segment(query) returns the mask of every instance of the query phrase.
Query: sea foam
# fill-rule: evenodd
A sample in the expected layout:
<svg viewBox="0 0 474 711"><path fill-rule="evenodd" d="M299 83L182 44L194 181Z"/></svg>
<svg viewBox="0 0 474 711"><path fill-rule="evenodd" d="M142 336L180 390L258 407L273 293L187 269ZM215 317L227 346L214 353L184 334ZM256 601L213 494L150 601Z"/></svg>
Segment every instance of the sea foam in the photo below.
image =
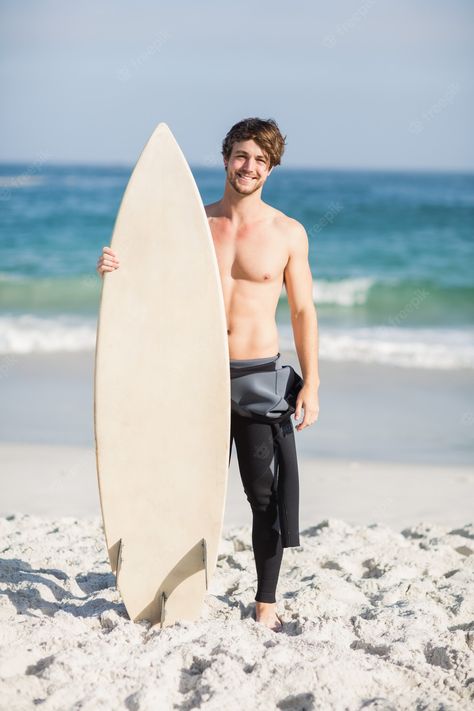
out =
<svg viewBox="0 0 474 711"><path fill-rule="evenodd" d="M320 358L331 361L351 361L397 365L405 367L416 367L441 369L474 368L474 331L463 329L435 329L421 328L413 329L393 327L368 327L341 329L326 328L323 323L319 330L320 345L319 350ZM96 337L96 319L77 316L42 317L28 314L17 316L0 316L0 354L22 354L31 353L89 351L95 349ZM281 350L295 350L291 326L279 323L280 345Z"/></svg>

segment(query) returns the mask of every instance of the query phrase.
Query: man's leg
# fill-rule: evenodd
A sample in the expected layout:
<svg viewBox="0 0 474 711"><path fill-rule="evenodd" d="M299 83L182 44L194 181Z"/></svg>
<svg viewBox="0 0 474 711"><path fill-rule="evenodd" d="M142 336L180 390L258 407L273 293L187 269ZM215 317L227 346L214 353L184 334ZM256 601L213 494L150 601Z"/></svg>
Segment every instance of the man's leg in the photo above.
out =
<svg viewBox="0 0 474 711"><path fill-rule="evenodd" d="M245 492L253 513L252 539L257 575L258 586L255 598L256 602L275 603L275 596L283 552L279 524L276 483L272 464L274 448L272 425L259 423L232 413L232 431L235 442L241 478Z"/></svg>

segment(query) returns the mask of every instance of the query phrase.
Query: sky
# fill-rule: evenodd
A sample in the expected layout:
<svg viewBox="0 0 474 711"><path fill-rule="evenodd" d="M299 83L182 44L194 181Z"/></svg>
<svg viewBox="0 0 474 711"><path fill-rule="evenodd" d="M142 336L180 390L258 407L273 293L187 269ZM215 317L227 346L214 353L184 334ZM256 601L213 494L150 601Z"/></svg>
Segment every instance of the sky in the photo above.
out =
<svg viewBox="0 0 474 711"><path fill-rule="evenodd" d="M474 0L296 0L227 1L213 0L163 2L159 0L0 0L0 84L3 109L0 113L0 161L114 164L133 164L158 122L168 123L191 165L221 166L221 140L232 125L244 117L274 118L288 139L283 164L292 167L474 171L474 145L467 128L473 125Z"/></svg>

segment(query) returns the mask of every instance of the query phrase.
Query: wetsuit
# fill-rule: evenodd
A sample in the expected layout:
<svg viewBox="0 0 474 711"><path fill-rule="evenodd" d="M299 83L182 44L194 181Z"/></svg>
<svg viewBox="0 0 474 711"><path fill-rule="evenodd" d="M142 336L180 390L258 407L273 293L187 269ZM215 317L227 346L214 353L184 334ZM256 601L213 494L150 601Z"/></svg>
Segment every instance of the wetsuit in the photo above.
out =
<svg viewBox="0 0 474 711"><path fill-rule="evenodd" d="M304 383L301 378L290 365L281 366L279 353L272 357L240 360L230 359L231 393L231 426L229 464L232 451L232 442L235 441L240 473L244 489L253 513L252 539L258 583L255 601L275 603L275 596L284 547L299 546L299 479L295 439L291 415L295 411L297 394Z"/></svg>

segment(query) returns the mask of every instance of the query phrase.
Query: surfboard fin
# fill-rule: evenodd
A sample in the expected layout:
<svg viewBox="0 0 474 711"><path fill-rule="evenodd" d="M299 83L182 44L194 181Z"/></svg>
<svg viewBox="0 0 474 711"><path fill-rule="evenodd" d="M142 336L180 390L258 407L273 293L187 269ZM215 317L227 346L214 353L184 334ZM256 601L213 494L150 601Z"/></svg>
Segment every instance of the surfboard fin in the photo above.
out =
<svg viewBox="0 0 474 711"><path fill-rule="evenodd" d="M160 624L161 628L163 628L165 620L166 612L166 593L162 591L161 596L161 601L160 620Z"/></svg>
<svg viewBox="0 0 474 711"><path fill-rule="evenodd" d="M121 537L114 545L110 551L111 567L117 578L122 562L122 556L123 540Z"/></svg>
<svg viewBox="0 0 474 711"><path fill-rule="evenodd" d="M159 623L163 628L167 617L167 601L171 597L176 587L189 577L204 568L205 584L205 589L208 590L209 581L208 570L208 557L207 542L205 538L201 538L193 547L181 560L179 564L174 568L162 583L162 591L159 595L160 604ZM175 615L173 604L173 600L171 600L171 617Z"/></svg>
<svg viewBox="0 0 474 711"><path fill-rule="evenodd" d="M208 579L207 558L207 543L205 538L203 538L201 542L202 544L202 550L203 560L205 575L205 580L206 592L208 589Z"/></svg>

